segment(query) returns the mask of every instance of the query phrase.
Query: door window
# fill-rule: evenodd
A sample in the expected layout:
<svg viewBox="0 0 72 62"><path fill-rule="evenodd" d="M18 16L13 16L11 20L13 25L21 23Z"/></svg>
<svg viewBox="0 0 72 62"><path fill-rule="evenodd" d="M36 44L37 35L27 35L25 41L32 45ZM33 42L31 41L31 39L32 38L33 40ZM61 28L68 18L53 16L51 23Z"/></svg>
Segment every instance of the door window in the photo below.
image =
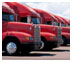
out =
<svg viewBox="0 0 72 62"><path fill-rule="evenodd" d="M32 23L35 24L40 24L40 22L39 18L33 17L32 18Z"/></svg>
<svg viewBox="0 0 72 62"><path fill-rule="evenodd" d="M13 14L3 13L2 14L2 20L5 21L14 21L14 15Z"/></svg>

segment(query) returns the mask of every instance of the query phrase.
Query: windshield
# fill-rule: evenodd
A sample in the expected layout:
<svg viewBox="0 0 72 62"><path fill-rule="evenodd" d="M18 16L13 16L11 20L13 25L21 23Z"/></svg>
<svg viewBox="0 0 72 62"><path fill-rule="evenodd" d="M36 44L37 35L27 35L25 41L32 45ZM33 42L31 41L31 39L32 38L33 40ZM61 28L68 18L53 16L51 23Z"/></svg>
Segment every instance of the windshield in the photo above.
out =
<svg viewBox="0 0 72 62"><path fill-rule="evenodd" d="M3 13L2 14L2 20L5 21L14 21L14 15L13 14Z"/></svg>
<svg viewBox="0 0 72 62"><path fill-rule="evenodd" d="M54 26L58 26L58 25L56 21L52 22L53 21L47 21L46 24L48 25L52 25L53 22Z"/></svg>
<svg viewBox="0 0 72 62"><path fill-rule="evenodd" d="M58 24L55 20L54 22L54 26L58 26Z"/></svg>
<svg viewBox="0 0 72 62"><path fill-rule="evenodd" d="M62 25L60 26L65 27L65 24L63 23L60 24Z"/></svg>
<svg viewBox="0 0 72 62"><path fill-rule="evenodd" d="M58 23L58 27L59 26L62 24Z"/></svg>
<svg viewBox="0 0 72 62"><path fill-rule="evenodd" d="M52 25L52 21L47 21L46 24L48 25Z"/></svg>
<svg viewBox="0 0 72 62"><path fill-rule="evenodd" d="M40 22L39 18L33 17L32 18L32 23L35 24L40 24Z"/></svg>

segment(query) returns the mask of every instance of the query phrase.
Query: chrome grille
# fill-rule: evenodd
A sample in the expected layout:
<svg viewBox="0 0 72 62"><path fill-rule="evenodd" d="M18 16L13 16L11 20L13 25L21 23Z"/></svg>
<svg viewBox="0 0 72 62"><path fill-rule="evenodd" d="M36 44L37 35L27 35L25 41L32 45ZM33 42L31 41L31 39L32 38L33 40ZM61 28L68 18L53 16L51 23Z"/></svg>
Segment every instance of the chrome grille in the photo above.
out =
<svg viewBox="0 0 72 62"><path fill-rule="evenodd" d="M35 50L39 50L40 48L40 43L41 39L40 34L40 26L39 25L35 25L34 28L34 40L35 46L34 44Z"/></svg>
<svg viewBox="0 0 72 62"><path fill-rule="evenodd" d="M62 31L61 27L58 27L58 46L62 44L63 43L62 38L61 31Z"/></svg>

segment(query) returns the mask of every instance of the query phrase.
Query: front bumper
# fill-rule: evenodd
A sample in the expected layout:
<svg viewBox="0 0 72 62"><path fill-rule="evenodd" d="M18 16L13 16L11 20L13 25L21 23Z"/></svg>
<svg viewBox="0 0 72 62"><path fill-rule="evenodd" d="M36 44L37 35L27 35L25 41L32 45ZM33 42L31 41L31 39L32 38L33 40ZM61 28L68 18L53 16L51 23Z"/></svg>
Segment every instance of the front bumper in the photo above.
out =
<svg viewBox="0 0 72 62"><path fill-rule="evenodd" d="M70 38L65 41L67 42L65 43L70 44Z"/></svg>
<svg viewBox="0 0 72 62"><path fill-rule="evenodd" d="M40 50L40 43L38 42L30 42L28 43L21 43L21 49L29 50L33 51L36 50Z"/></svg>
<svg viewBox="0 0 72 62"><path fill-rule="evenodd" d="M47 47L50 48L54 48L58 47L58 41L48 41L47 43Z"/></svg>
<svg viewBox="0 0 72 62"><path fill-rule="evenodd" d="M34 43L30 42L31 43L21 43L21 49L28 50L32 50L33 52L34 48Z"/></svg>

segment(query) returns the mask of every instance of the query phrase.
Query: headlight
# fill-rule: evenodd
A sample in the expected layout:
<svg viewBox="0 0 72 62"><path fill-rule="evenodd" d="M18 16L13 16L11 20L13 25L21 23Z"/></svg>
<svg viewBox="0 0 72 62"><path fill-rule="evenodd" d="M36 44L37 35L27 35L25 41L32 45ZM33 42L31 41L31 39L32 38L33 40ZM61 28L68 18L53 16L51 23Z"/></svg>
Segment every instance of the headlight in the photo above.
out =
<svg viewBox="0 0 72 62"><path fill-rule="evenodd" d="M33 38L31 37L26 37L26 40L33 40Z"/></svg>
<svg viewBox="0 0 72 62"><path fill-rule="evenodd" d="M33 40L33 38L31 37L29 37L29 40Z"/></svg>
<svg viewBox="0 0 72 62"><path fill-rule="evenodd" d="M56 39L56 36L54 36L54 39Z"/></svg>

